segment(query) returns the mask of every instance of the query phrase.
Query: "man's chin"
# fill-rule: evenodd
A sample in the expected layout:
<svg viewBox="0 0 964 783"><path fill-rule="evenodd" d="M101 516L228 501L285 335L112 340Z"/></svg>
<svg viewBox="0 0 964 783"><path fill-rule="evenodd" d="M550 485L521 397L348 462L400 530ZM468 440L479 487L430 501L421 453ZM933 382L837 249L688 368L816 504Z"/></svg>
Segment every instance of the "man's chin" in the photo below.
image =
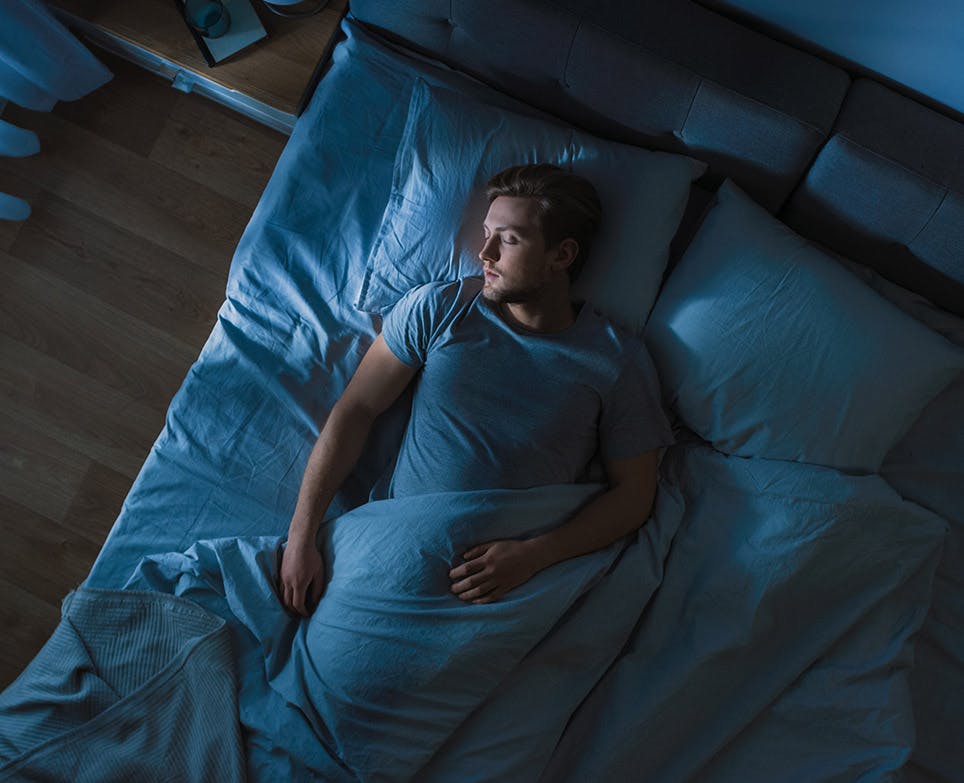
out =
<svg viewBox="0 0 964 783"><path fill-rule="evenodd" d="M491 303L498 303L504 301L504 295L491 287L490 283L486 280L481 291L482 297L487 301Z"/></svg>
<svg viewBox="0 0 964 783"><path fill-rule="evenodd" d="M504 289L495 289L487 279L484 279L484 284L481 293L483 298L491 304L517 304L535 301L539 292L537 288L522 289L518 288L510 290Z"/></svg>

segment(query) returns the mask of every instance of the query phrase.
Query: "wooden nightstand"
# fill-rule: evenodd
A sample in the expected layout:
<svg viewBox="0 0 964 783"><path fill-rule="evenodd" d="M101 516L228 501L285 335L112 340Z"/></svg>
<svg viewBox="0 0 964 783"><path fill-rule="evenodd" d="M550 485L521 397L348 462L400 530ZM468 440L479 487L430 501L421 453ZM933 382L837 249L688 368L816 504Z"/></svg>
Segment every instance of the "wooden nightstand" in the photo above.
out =
<svg viewBox="0 0 964 783"><path fill-rule="evenodd" d="M173 86L185 92L197 92L285 133L289 133L312 93L338 35L340 21L347 8L348 0L331 0L326 8L312 16L301 19L282 18L268 11L256 0L252 3L268 35L213 67L206 64L173 0L52 0L53 7L62 21L92 42L171 80Z"/></svg>

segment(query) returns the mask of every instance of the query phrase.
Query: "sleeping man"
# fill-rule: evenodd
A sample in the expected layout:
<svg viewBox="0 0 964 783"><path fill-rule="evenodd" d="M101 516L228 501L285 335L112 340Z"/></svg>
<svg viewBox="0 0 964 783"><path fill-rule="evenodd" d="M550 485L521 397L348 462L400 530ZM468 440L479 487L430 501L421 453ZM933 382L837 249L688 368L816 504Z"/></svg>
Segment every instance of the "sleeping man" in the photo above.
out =
<svg viewBox="0 0 964 783"><path fill-rule="evenodd" d="M449 572L452 592L465 603L493 603L552 564L605 547L639 528L649 518L655 498L658 450L674 440L661 407L655 370L641 341L612 324L586 303L570 302L570 285L587 259L601 216L599 197L589 181L548 164L515 166L494 176L487 185L489 208L483 223L482 276L419 286L407 293L385 317L381 334L375 339L328 418L306 466L281 565L279 591L285 609L307 617L322 595L326 575L315 537L333 497L358 460L373 423L418 375L411 413L389 488L389 497L452 491L523 488L591 480L591 471L603 467L608 488L554 530L525 540L479 540Z"/></svg>

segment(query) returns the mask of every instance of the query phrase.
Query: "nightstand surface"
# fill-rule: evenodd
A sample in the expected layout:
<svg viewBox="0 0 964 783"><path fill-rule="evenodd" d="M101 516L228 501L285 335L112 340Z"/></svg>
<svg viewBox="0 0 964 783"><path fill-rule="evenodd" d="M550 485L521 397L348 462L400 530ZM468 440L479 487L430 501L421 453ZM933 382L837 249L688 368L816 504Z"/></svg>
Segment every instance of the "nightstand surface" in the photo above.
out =
<svg viewBox="0 0 964 783"><path fill-rule="evenodd" d="M312 16L301 19L282 18L268 11L256 0L252 3L268 35L211 68L207 65L183 19L174 0L52 0L63 20L96 43L173 80L178 89L203 93L284 132L289 132L314 87L319 67L327 60L348 0L331 0L326 8Z"/></svg>

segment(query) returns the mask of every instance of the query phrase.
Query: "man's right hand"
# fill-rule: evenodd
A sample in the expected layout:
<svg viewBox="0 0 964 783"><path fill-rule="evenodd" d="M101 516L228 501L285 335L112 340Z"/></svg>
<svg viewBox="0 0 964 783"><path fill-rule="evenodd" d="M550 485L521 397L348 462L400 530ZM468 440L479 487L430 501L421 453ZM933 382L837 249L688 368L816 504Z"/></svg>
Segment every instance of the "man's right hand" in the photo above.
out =
<svg viewBox="0 0 964 783"><path fill-rule="evenodd" d="M376 418L393 404L416 375L417 370L396 358L380 333L368 349L345 390L332 409L310 453L289 528L289 536L281 564L277 588L282 605L289 611L307 617L322 595L324 587L324 568L322 559L315 546L315 534L338 490L357 462Z"/></svg>
<svg viewBox="0 0 964 783"><path fill-rule="evenodd" d="M294 540L290 538L284 550L280 573L279 591L284 608L290 612L294 612L304 617L308 617L320 599L324 588L324 565L321 555L312 540Z"/></svg>

